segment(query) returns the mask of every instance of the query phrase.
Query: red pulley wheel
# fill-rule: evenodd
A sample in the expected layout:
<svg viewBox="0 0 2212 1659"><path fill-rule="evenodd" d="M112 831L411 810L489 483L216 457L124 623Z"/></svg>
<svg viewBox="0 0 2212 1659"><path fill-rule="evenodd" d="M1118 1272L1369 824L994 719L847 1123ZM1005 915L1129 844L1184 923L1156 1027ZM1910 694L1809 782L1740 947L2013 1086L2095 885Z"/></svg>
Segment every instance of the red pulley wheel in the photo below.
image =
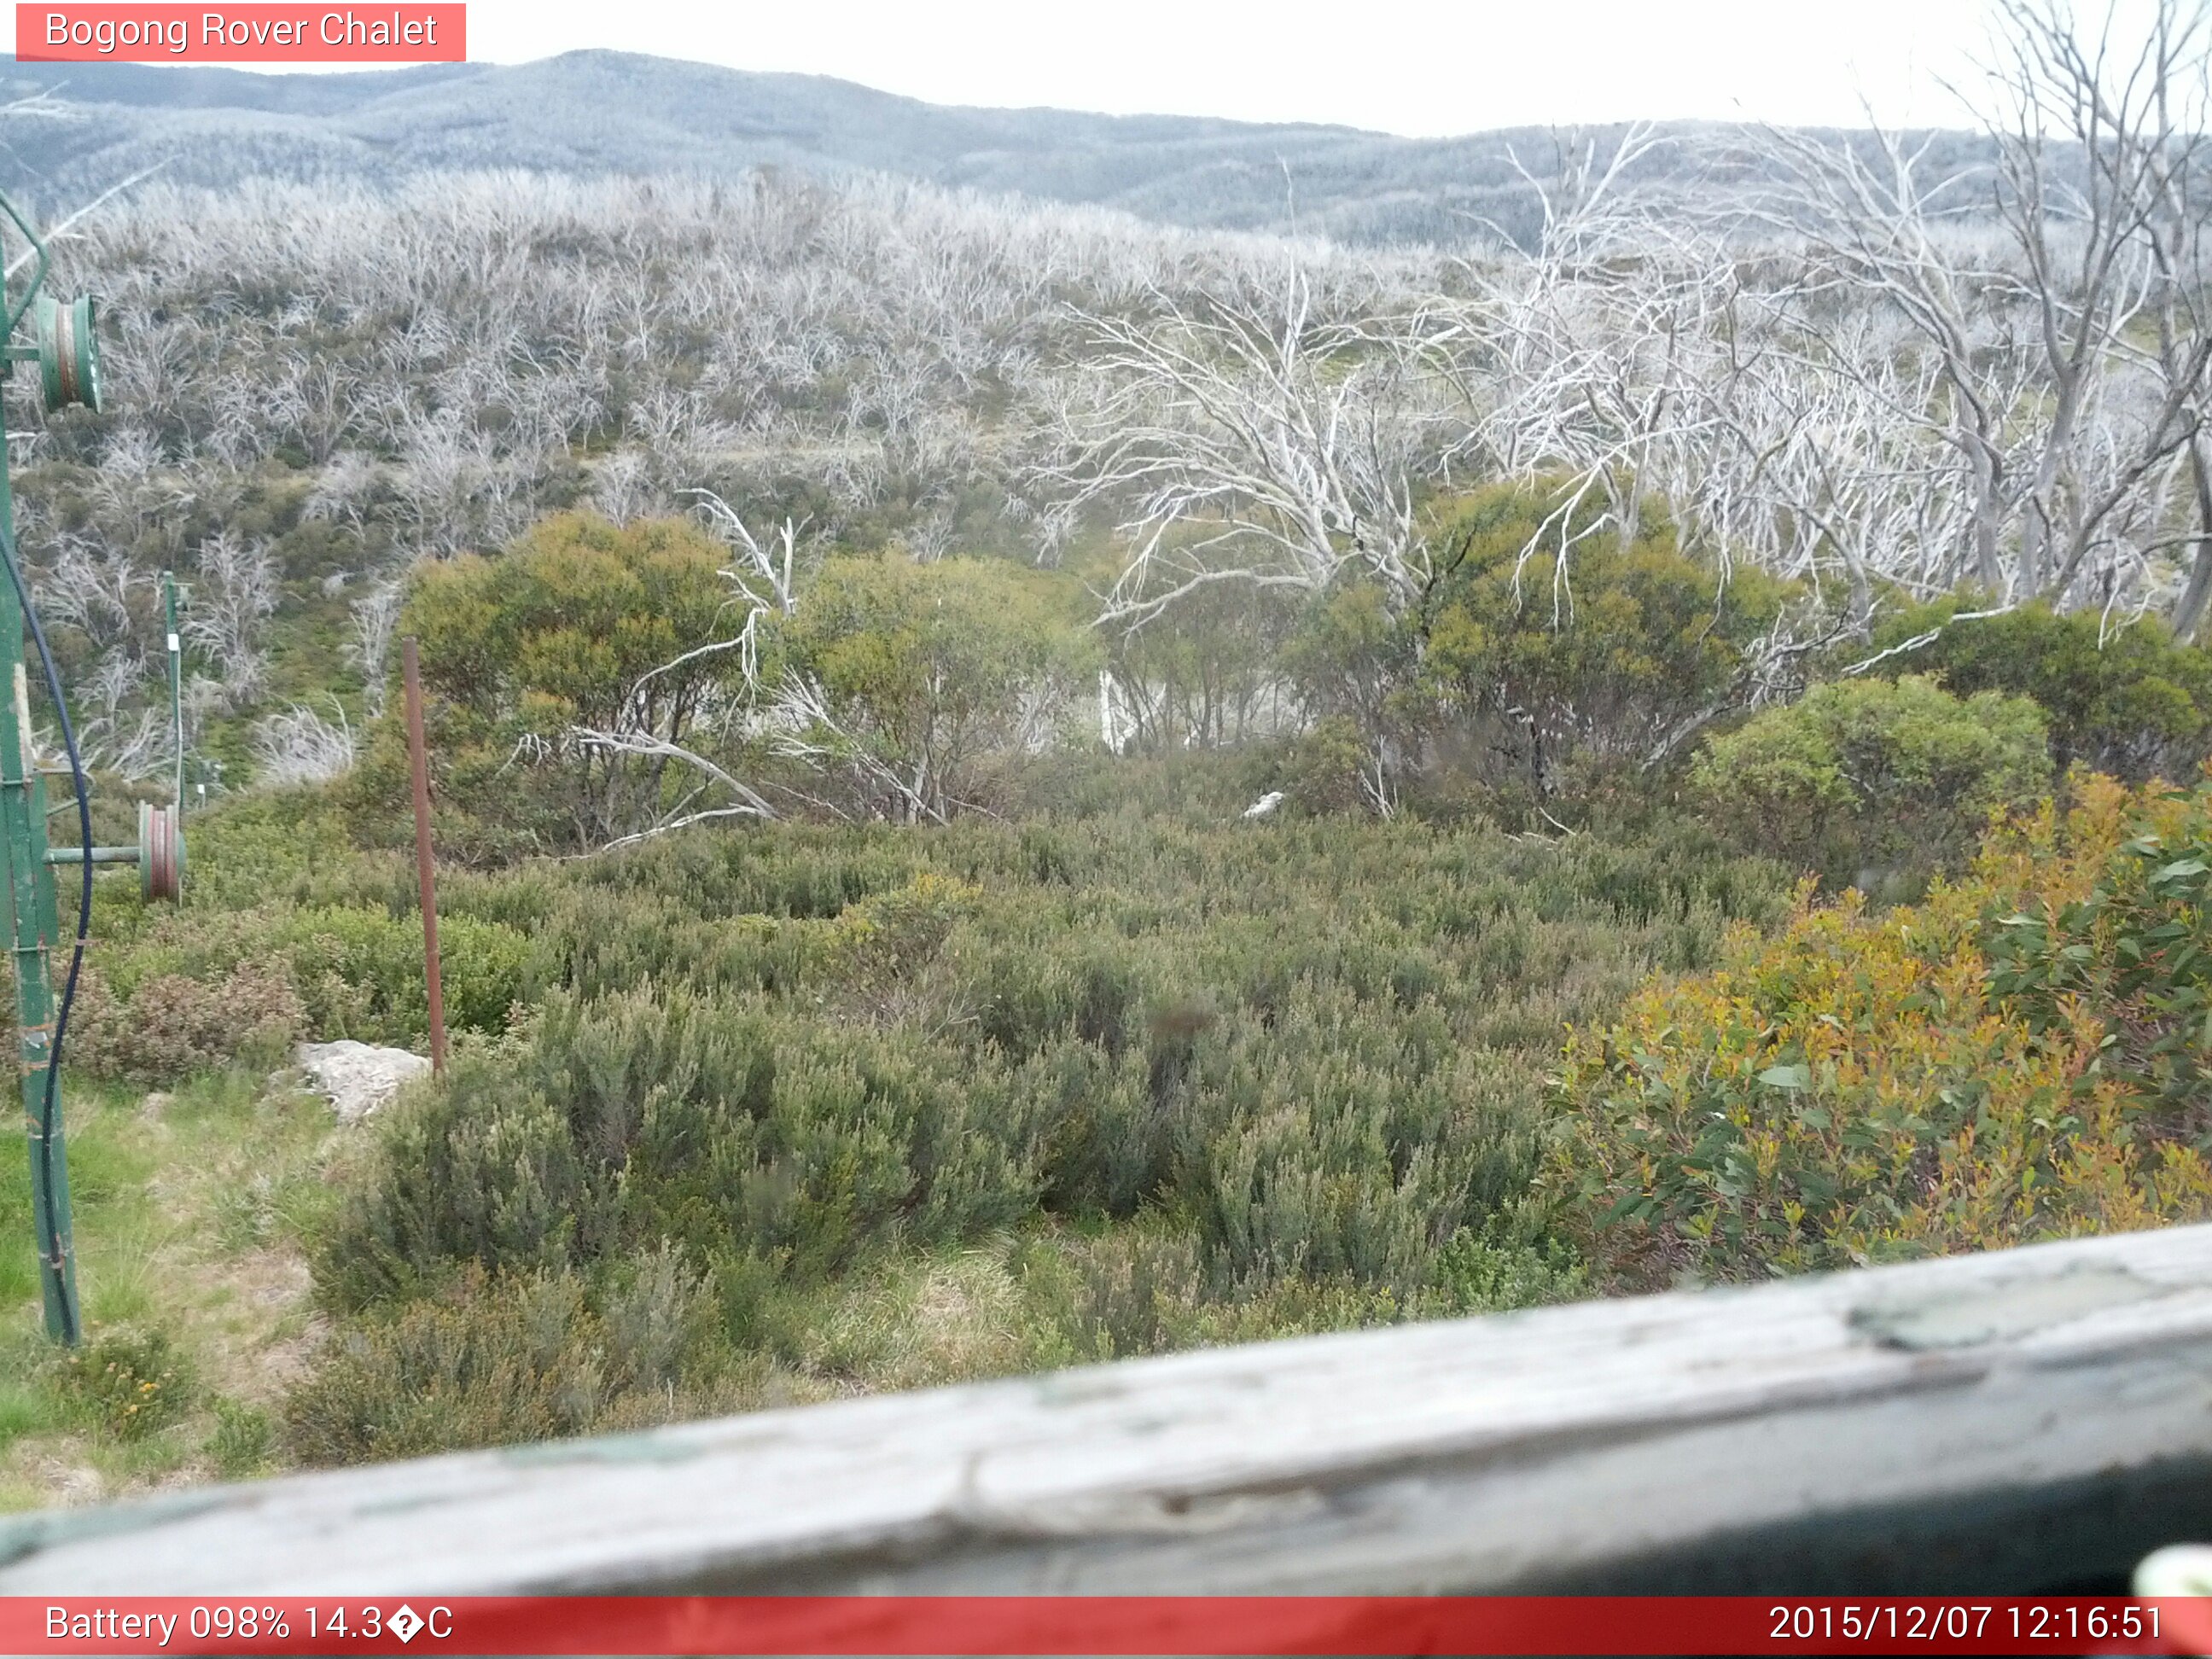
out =
<svg viewBox="0 0 2212 1659"><path fill-rule="evenodd" d="M175 902L180 899L184 863L184 851L179 816L175 807L140 804L139 863L144 898Z"/></svg>

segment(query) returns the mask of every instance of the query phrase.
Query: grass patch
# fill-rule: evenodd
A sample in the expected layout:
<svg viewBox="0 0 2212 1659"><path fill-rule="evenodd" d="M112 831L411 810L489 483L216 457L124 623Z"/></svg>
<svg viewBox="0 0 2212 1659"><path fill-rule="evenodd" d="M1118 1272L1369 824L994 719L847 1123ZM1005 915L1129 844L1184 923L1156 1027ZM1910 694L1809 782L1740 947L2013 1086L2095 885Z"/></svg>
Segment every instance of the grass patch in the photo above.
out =
<svg viewBox="0 0 2212 1659"><path fill-rule="evenodd" d="M114 1087L68 1089L65 1103L77 1259L88 1340L72 1358L45 1340L32 1252L28 1159L13 1159L0 1180L0 1301L12 1311L0 1328L0 1508L89 1501L216 1476L252 1474L270 1465L269 1412L305 1364L317 1332L303 1244L332 1198L321 1174L335 1136L327 1107L314 1097L268 1088L259 1075L234 1072L205 1076L164 1095Z"/></svg>

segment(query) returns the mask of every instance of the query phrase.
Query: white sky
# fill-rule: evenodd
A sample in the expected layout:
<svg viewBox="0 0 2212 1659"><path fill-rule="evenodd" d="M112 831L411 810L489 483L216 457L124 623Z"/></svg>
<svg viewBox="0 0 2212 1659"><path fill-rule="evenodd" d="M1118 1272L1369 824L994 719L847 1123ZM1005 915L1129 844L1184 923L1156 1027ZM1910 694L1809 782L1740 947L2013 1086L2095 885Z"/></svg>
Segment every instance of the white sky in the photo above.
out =
<svg viewBox="0 0 2212 1659"><path fill-rule="evenodd" d="M1984 37L1981 0L750 0L741 5L647 0L474 0L469 9L471 58L514 63L582 46L616 47L749 68L830 74L937 102L1334 122L1415 136L1644 117L1769 119L1793 124L1860 124L1863 94L1887 124L1955 123L1957 105L1941 88Z"/></svg>
<svg viewBox="0 0 2212 1659"><path fill-rule="evenodd" d="M471 58L513 64L584 46L623 49L747 68L829 74L937 102L1334 122L1416 136L1638 118L1751 118L1794 124L1858 124L1863 99L1887 125L1954 125L1960 118L1939 78L1958 78L1984 34L1982 0L471 0ZM12 34L12 7L0 8L0 33Z"/></svg>

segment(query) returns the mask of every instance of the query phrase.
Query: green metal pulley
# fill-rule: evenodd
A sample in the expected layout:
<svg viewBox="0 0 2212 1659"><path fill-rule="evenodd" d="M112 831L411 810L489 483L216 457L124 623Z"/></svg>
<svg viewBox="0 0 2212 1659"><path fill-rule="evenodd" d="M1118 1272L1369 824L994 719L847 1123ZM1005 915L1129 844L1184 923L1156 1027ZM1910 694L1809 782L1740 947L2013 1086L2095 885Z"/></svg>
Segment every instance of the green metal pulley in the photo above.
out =
<svg viewBox="0 0 2212 1659"><path fill-rule="evenodd" d="M33 328L45 407L51 413L77 404L96 413L101 409L95 302L90 295L82 295L66 304L42 294L33 302Z"/></svg>
<svg viewBox="0 0 2212 1659"><path fill-rule="evenodd" d="M136 845L90 848L90 861L96 865L136 865L139 870L142 896L149 901L176 902L180 900L185 858L179 807L141 802L138 811L138 836ZM86 855L82 848L64 846L48 848L44 861L55 866L82 864Z"/></svg>

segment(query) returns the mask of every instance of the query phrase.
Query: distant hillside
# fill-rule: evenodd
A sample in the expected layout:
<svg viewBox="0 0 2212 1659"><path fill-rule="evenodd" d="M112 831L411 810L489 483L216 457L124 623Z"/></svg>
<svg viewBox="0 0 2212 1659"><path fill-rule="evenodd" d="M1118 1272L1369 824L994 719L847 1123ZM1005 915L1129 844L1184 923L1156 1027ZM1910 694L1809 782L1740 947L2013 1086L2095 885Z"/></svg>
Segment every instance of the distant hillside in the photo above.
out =
<svg viewBox="0 0 2212 1659"><path fill-rule="evenodd" d="M53 212L158 161L175 181L221 185L247 173L387 179L426 167L523 167L592 174L676 173L734 178L766 165L830 175L867 169L957 186L1117 208L1157 221L1196 227L1322 233L1351 243L1460 240L1478 219L1522 228L1533 208L1512 154L1540 169L1554 152L1552 134L1528 129L1416 141L1337 126L939 106L824 76L753 73L635 54L585 51L515 67L457 64L374 73L264 76L228 70L127 64L0 64L9 97L53 91L57 110L18 113L1 129L0 181Z"/></svg>

